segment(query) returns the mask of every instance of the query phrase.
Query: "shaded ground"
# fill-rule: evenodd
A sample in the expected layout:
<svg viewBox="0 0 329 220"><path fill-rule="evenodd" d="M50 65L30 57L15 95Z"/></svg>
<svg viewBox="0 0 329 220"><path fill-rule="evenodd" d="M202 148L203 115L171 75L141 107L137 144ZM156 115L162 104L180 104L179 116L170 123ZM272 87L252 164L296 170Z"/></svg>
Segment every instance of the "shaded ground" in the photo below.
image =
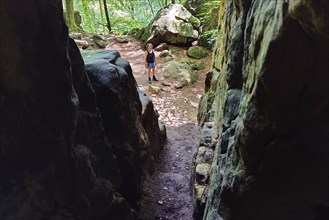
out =
<svg viewBox="0 0 329 220"><path fill-rule="evenodd" d="M190 123L177 127L172 127L168 129L168 141L164 148L158 164L157 164L155 173L145 181L142 201L141 206L141 219L146 220L153 220L157 219L168 220L192 220L193 212L193 207L191 185L190 176L191 178L191 165L193 156L196 150L200 135L197 127L194 124Z"/></svg>
<svg viewBox="0 0 329 220"><path fill-rule="evenodd" d="M113 41L106 49L114 50L118 50L123 58L127 59L130 63L135 77L140 89L146 93L151 99L160 116L160 119L166 123L167 129L168 141L164 148L154 174L146 179L144 186L143 197L141 203L140 219L145 220L152 220L156 219L169 220L192 220L193 210L192 191L190 182L192 159L198 145L200 135L198 127L196 125L197 108L200 96L203 91L205 74L209 71L211 61L209 57L202 60L206 65L206 69L199 72L200 76L199 81L193 85L189 85L180 89L176 89L172 86L166 87L162 85L163 77L161 71L162 66L165 60L161 58L157 58L157 76L160 82L154 82L151 84L161 87L163 91L158 94L152 94L149 90L149 86L147 74L144 66L142 44L131 37L130 43L117 43ZM171 47L175 59L180 59L187 56L184 48Z"/></svg>

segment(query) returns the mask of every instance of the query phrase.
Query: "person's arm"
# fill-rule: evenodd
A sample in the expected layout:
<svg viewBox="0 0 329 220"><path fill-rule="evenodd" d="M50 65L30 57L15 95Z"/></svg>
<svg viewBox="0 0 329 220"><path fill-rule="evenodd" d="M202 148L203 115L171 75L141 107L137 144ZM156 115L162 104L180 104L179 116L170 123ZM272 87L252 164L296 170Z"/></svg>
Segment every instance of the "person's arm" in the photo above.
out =
<svg viewBox="0 0 329 220"><path fill-rule="evenodd" d="M146 68L147 66L147 52L145 52L144 55L144 62Z"/></svg>
<svg viewBox="0 0 329 220"><path fill-rule="evenodd" d="M154 57L154 63L156 66L156 54L154 50L153 49Z"/></svg>

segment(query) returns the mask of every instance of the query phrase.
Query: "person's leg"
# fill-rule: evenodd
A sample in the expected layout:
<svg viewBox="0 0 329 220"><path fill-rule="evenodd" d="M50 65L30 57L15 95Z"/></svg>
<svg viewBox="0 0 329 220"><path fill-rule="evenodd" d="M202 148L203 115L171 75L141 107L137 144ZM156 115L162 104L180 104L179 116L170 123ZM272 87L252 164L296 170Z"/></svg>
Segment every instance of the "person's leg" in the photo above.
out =
<svg viewBox="0 0 329 220"><path fill-rule="evenodd" d="M153 81L158 81L155 75L155 66L152 70L153 77Z"/></svg>
<svg viewBox="0 0 329 220"><path fill-rule="evenodd" d="M148 81L151 82L151 70L152 69L148 68Z"/></svg>

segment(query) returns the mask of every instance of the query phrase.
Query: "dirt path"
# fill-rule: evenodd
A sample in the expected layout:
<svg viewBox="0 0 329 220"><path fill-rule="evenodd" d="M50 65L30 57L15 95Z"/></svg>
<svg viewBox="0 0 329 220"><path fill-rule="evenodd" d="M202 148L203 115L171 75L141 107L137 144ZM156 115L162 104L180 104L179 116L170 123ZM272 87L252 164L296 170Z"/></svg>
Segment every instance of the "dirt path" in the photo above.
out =
<svg viewBox="0 0 329 220"><path fill-rule="evenodd" d="M195 125L190 123L177 127L172 127L167 130L168 137L168 141L164 148L159 162L157 165L155 173L145 182L144 186L143 199L141 205L141 219L146 220L153 220L157 219L168 220L192 220L193 212L193 205L191 189L191 183L190 179L191 175L191 165L193 156L195 152L200 135L198 129Z"/></svg>
<svg viewBox="0 0 329 220"><path fill-rule="evenodd" d="M143 220L192 220L193 210L193 205L191 193L192 191L190 182L192 159L198 145L200 134L196 122L197 108L200 95L203 91L204 76L210 67L210 58L202 60L206 63L207 68L200 74L200 78L197 83L178 89L171 87L164 87L162 84L163 78L161 72L162 65L165 61L160 58L157 59L157 76L160 82L154 82L151 84L163 88L162 92L158 94L152 94L149 90L149 84L143 61L143 56L144 52L141 48L141 43L133 39L128 43L112 43L106 48L119 51L122 57L128 60L132 66L133 72L140 89L146 93L151 99L160 116L160 119L166 123L168 140L161 155L154 174L146 179L144 186L143 197L141 203L140 219ZM180 59L186 56L186 51L182 48L172 48L174 51L174 59Z"/></svg>

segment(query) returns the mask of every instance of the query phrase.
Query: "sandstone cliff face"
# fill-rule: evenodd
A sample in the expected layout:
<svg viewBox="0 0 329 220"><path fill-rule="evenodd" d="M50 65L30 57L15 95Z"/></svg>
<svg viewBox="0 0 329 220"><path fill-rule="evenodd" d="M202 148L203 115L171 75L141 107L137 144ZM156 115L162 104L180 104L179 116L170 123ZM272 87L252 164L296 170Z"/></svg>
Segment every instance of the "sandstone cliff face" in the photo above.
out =
<svg viewBox="0 0 329 220"><path fill-rule="evenodd" d="M212 77L207 77L207 91L200 102L199 118L204 134L196 160L196 166L206 163L212 165L205 170L196 169L196 183L195 188L197 205L196 218L209 220L218 219L286 220L293 219L328 219L328 152L328 76L329 2L324 0L315 1L297 0L283 1L261 0L223 0L221 5L219 34L215 50ZM214 150L214 156L206 161L205 152L207 150Z"/></svg>
<svg viewBox="0 0 329 220"><path fill-rule="evenodd" d="M129 63L119 57L118 52L108 52L113 55L111 68L105 73L99 70L92 73L117 80L121 76L128 81L124 85L118 80L105 84L97 84L102 88L103 93L94 90L85 69L84 63L78 48L72 39L68 39L68 30L64 23L61 1L0 1L0 113L0 220L14 219L25 220L58 219L91 219L96 220L115 219L130 220L137 219L136 213L131 207L137 207L143 176L146 171L152 171L152 164L162 147L166 132L160 129L157 123L157 116L149 102L141 103ZM105 110L102 100L110 89L121 91L127 91L126 96L122 93L116 93L117 100L109 99ZM124 107L123 113L111 115L114 121L108 122L108 108L111 113L118 106ZM122 128L129 127L130 131L122 130L121 136L114 135L111 126ZM110 70L119 70L120 75ZM150 129L155 123L157 127ZM143 112L143 107L149 109ZM132 179L126 178L130 174ZM126 186L133 186L132 190ZM99 98L97 94L104 95ZM133 167L136 169L124 169Z"/></svg>
<svg viewBox="0 0 329 220"><path fill-rule="evenodd" d="M154 110L153 105L150 105L150 100L146 101L145 94L141 94L136 88L137 86L129 62L121 57L117 51L101 50L102 51L84 52L83 55L87 73L96 95L96 101L102 117L106 135L113 148L114 153L117 157L123 179L123 183L119 190L136 208L141 195L141 190L144 174L148 171L153 172L155 163L164 143L166 135L164 127L160 128L157 120L159 116Z"/></svg>

